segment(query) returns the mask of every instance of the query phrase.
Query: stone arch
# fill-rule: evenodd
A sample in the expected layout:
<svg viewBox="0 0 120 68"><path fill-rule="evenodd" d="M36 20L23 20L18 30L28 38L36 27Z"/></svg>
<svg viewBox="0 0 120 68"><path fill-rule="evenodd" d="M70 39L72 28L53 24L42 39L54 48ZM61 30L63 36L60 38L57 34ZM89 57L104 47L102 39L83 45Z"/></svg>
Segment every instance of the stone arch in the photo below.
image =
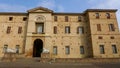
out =
<svg viewBox="0 0 120 68"><path fill-rule="evenodd" d="M45 22L46 20L44 16L43 15L39 15L35 17L35 21L38 22Z"/></svg>
<svg viewBox="0 0 120 68"><path fill-rule="evenodd" d="M43 50L43 41L41 39L37 39L34 41L33 50L33 57L41 57L41 54Z"/></svg>

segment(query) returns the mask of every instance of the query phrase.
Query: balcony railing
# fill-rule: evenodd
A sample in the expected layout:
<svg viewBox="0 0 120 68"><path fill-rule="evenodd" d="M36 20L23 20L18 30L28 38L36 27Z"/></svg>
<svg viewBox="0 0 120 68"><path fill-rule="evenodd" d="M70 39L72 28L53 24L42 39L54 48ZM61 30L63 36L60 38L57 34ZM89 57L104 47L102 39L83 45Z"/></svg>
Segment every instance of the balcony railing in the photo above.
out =
<svg viewBox="0 0 120 68"><path fill-rule="evenodd" d="M45 34L45 32L34 32L31 34Z"/></svg>

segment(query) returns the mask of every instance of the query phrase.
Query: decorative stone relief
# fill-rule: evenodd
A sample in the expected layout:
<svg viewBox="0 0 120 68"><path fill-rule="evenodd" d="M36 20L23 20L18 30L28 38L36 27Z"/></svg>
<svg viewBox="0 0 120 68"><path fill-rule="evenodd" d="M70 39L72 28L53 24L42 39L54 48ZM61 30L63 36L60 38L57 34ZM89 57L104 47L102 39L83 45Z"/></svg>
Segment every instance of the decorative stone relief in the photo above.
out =
<svg viewBox="0 0 120 68"><path fill-rule="evenodd" d="M41 15L40 15L36 17L35 20L37 22L45 22L45 17Z"/></svg>

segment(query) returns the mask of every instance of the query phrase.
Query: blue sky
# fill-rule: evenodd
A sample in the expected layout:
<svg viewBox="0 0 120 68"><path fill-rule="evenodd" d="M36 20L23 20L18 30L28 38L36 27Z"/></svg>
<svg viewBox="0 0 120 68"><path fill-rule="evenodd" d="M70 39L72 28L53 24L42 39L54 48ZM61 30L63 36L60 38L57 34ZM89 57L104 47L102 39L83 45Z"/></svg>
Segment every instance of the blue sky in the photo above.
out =
<svg viewBox="0 0 120 68"><path fill-rule="evenodd" d="M95 9L118 9L117 15L119 24L119 28L120 26L120 0L0 0L0 12L25 12L30 9L33 8L40 6L42 6L50 9L56 12L82 12L87 9L92 9L90 8Z"/></svg>

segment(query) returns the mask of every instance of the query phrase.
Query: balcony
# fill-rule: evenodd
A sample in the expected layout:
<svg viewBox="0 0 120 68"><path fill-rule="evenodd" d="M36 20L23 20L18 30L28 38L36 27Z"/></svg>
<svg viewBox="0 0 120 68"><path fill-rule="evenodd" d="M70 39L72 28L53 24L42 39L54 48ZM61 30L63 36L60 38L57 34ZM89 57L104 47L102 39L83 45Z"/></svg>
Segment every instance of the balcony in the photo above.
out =
<svg viewBox="0 0 120 68"><path fill-rule="evenodd" d="M45 32L34 32L31 34L45 34Z"/></svg>
<svg viewBox="0 0 120 68"><path fill-rule="evenodd" d="M50 35L44 32L40 33L34 32L30 33L27 33L27 37L28 36L32 37L30 36L35 37L45 37L48 36L46 37L50 36Z"/></svg>

